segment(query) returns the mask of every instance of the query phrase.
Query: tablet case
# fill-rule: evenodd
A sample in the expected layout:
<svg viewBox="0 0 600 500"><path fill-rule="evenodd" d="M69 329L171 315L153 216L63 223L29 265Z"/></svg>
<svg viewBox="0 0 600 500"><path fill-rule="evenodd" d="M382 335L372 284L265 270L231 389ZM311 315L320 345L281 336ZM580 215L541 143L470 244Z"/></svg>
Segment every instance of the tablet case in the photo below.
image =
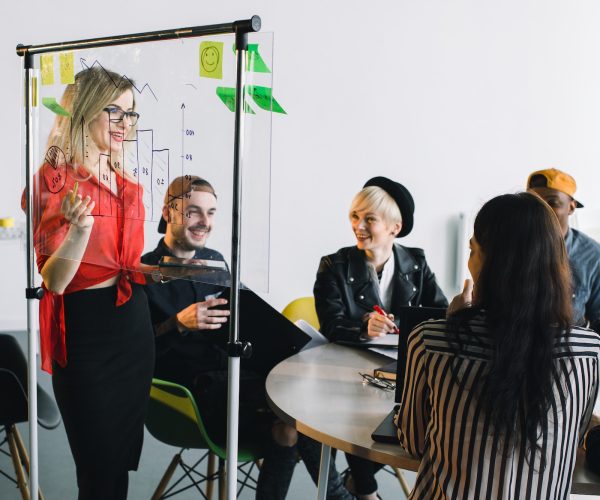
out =
<svg viewBox="0 0 600 500"><path fill-rule="evenodd" d="M259 374L266 376L274 366L290 356L299 352L312 338L304 332L251 290L247 288L241 288L239 295L239 315L238 320L240 340L252 342L252 356L247 359L242 359L241 366L252 370ZM229 300L230 288L224 287L220 296ZM229 335L229 321L222 327ZM229 307L229 303L225 307Z"/></svg>

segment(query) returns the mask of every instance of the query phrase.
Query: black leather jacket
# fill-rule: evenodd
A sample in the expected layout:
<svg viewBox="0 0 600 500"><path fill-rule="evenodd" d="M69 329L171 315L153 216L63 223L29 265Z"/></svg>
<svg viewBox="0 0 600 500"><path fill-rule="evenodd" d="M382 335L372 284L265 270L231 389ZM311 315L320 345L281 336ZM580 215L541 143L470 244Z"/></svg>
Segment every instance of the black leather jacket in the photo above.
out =
<svg viewBox="0 0 600 500"><path fill-rule="evenodd" d="M334 254L323 257L320 263L314 287L314 294L317 312L321 326L321 331L330 341L343 340L356 341L367 329L367 323L364 319L366 314L372 312L375 304L383 306L379 301L378 287L368 269L364 252L354 246L341 249ZM395 315L398 323L398 307L407 305L437 307L447 307L448 303L443 293L437 284L433 273L428 266L422 249L405 247L394 243L393 251L395 262L395 274L393 283L392 306L387 312Z"/></svg>

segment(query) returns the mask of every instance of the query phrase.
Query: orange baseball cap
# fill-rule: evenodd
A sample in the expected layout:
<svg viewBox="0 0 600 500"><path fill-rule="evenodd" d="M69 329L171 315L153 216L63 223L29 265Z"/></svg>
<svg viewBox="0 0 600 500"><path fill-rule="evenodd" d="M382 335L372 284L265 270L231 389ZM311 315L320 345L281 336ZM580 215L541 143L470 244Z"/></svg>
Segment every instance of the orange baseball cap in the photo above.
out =
<svg viewBox="0 0 600 500"><path fill-rule="evenodd" d="M538 187L545 187L559 191L564 193L571 197L575 201L578 208L582 208L584 204L582 204L574 198L577 186L574 178L568 174L555 168L536 171L530 174L527 181L527 188ZM536 177L541 177L545 178L545 183L541 184L532 185L532 181Z"/></svg>

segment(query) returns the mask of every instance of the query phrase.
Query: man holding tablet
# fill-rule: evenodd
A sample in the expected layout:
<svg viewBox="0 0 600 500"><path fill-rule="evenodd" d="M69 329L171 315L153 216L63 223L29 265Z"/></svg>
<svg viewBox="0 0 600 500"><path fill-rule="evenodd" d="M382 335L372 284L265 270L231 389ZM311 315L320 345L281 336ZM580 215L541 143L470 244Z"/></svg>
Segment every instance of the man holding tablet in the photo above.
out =
<svg viewBox="0 0 600 500"><path fill-rule="evenodd" d="M222 295L227 288L221 284L224 270L228 270L223 257L218 251L206 247L207 240L213 230L217 208L217 195L209 182L199 177L187 175L172 181L165 196L162 215L157 232L165 234L155 249L142 257L143 264L156 265L161 263L174 274L179 274L177 266L169 267L180 261L179 269L187 278L158 282L146 287L156 341L156 354L155 377L183 385L189 389L194 396L207 431L214 441L224 445L226 438L227 406L227 323L229 315L228 302ZM256 498L260 500L276 500L285 498L297 458L298 450L303 456L302 449L296 449L297 433L294 428L278 420L266 404L264 376L242 367L240 376L239 435L264 435L265 455L258 482ZM328 500L348 500L349 496L334 468L328 490ZM193 270L195 266L199 272L210 268L217 271L203 279ZM318 456L316 456L314 475L318 475ZM194 266L197 262L205 265Z"/></svg>

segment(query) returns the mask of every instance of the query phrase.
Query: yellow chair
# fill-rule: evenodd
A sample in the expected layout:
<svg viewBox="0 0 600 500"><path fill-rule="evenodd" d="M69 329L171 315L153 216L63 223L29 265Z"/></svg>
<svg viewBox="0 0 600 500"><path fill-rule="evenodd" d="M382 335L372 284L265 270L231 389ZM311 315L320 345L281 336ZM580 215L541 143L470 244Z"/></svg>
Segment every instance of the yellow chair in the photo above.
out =
<svg viewBox="0 0 600 500"><path fill-rule="evenodd" d="M316 311L314 296L307 296L298 298L289 303L282 311L282 315L293 322L302 319L318 330L320 329L320 325ZM405 495L408 497L410 492L410 488L401 470L395 467L391 467L391 471L386 467L384 470L396 476Z"/></svg>
<svg viewBox="0 0 600 500"><path fill-rule="evenodd" d="M302 319L318 330L320 329L320 325L316 311L314 297L310 296L302 297L296 299L291 302L283 309L282 314L284 316L292 322Z"/></svg>

